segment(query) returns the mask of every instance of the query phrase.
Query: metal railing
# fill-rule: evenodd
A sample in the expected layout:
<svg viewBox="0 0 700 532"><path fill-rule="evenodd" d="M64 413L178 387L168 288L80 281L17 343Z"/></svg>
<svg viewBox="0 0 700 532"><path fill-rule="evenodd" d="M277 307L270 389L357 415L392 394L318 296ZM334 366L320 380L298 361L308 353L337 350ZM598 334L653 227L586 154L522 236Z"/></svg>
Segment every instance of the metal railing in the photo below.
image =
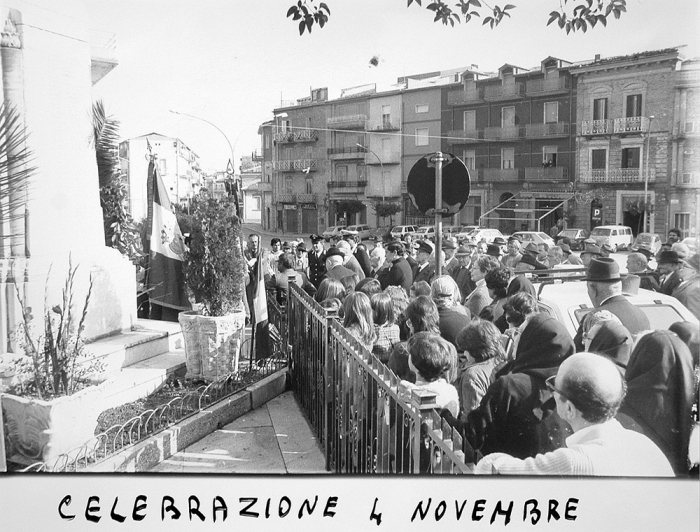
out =
<svg viewBox="0 0 700 532"><path fill-rule="evenodd" d="M646 170L640 168L623 168L619 169L609 169L581 170L580 177L581 182L592 183L640 183L645 181ZM648 182L655 182L655 168L648 168Z"/></svg>
<svg viewBox="0 0 700 532"><path fill-rule="evenodd" d="M463 450L464 443L459 435L442 421L435 411L434 394L414 391L409 395L396 376L361 344L332 316L327 315L322 307L295 285L289 284L288 314L290 350L289 355L292 387L325 451L327 470L337 473L372 474L377 473L406 474L429 473L472 473L473 466L466 463ZM471 452L469 457L472 462L475 454Z"/></svg>
<svg viewBox="0 0 700 532"><path fill-rule="evenodd" d="M364 188L367 184L367 180L363 181L329 181L327 184L328 188Z"/></svg>

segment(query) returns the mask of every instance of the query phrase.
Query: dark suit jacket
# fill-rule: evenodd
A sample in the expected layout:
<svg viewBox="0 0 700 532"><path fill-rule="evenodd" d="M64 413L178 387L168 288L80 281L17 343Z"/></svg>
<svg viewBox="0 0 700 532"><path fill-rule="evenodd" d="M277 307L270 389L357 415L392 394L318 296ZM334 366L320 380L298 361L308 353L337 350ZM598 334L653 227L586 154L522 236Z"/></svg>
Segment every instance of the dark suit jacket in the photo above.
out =
<svg viewBox="0 0 700 532"><path fill-rule="evenodd" d="M426 281L429 285L435 277L435 268L432 264L428 263L423 269L419 271L419 266L414 267L412 272L413 274L413 284L420 281Z"/></svg>
<svg viewBox="0 0 700 532"><path fill-rule="evenodd" d="M325 250L319 255L318 256L314 250L308 253L309 273L309 279L317 288L326 272L325 264L326 256Z"/></svg>
<svg viewBox="0 0 700 532"><path fill-rule="evenodd" d="M651 329L650 323L647 317L642 310L632 304L622 295L617 295L608 299L601 305L593 310L607 310L618 317L627 330L633 335L644 330ZM580 323L574 342L577 352L583 351L584 347L582 339L582 323Z"/></svg>
<svg viewBox="0 0 700 532"><path fill-rule="evenodd" d="M666 276L666 277L659 287L659 292L667 295L671 295L673 291L680 285L681 281L680 273L677 270Z"/></svg>
<svg viewBox="0 0 700 532"><path fill-rule="evenodd" d="M470 272L469 268L463 268L458 266L451 273L452 278L454 279L460 290L463 302L467 296L469 296L476 287L475 283L472 281Z"/></svg>
<svg viewBox="0 0 700 532"><path fill-rule="evenodd" d="M404 258L401 257L394 260L390 268L383 268L378 272L378 276L382 289L384 289L388 286L401 286L408 293L413 281L413 275L408 263Z"/></svg>
<svg viewBox="0 0 700 532"><path fill-rule="evenodd" d="M323 278L332 278L340 280L347 276L356 275L353 271L349 269L342 265L337 265L329 271L327 271Z"/></svg>
<svg viewBox="0 0 700 532"><path fill-rule="evenodd" d="M354 253L354 256L362 269L366 277L370 277L371 267L369 256L367 252L363 248L357 247Z"/></svg>

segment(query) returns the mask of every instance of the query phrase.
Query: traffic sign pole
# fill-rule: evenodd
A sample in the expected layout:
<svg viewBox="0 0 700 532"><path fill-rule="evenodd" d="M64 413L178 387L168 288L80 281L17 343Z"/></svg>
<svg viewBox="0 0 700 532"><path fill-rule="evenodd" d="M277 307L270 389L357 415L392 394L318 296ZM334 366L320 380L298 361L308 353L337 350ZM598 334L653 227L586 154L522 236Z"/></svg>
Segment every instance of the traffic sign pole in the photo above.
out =
<svg viewBox="0 0 700 532"><path fill-rule="evenodd" d="M442 274L442 259L441 255L442 245L442 197L442 173L443 153L438 151L435 155L436 170L435 189L435 244L435 255L436 265L435 269L437 277Z"/></svg>

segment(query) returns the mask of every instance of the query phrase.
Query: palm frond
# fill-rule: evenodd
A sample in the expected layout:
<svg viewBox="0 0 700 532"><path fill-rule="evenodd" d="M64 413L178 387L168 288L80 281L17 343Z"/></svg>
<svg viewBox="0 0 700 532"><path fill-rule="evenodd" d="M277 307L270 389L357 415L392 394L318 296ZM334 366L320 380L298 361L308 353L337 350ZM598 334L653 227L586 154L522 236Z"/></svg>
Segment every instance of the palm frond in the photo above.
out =
<svg viewBox="0 0 700 532"><path fill-rule="evenodd" d="M93 139L95 147L97 162L100 188L114 184L115 179L118 179L120 174L120 167L118 147L119 143L119 121L106 114L104 104L100 99L93 103Z"/></svg>
<svg viewBox="0 0 700 532"><path fill-rule="evenodd" d="M21 121L21 117L16 109L3 103L0 107L0 221L6 221L25 216L19 208L26 204L28 195L30 178L37 168L29 166L33 159L33 155L26 146L28 135ZM4 239L13 235L3 235Z"/></svg>

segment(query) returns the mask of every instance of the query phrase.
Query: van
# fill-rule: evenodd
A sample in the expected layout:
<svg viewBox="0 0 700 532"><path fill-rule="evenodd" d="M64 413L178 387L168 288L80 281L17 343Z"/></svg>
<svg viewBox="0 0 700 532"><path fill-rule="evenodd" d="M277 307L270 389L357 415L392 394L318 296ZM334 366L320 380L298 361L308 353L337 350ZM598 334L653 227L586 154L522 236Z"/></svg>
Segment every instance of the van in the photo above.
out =
<svg viewBox="0 0 700 532"><path fill-rule="evenodd" d="M365 240L369 238L371 234L371 230L369 226L364 224L359 225L350 225L345 228L346 231L355 232L360 239L361 240Z"/></svg>
<svg viewBox="0 0 700 532"><path fill-rule="evenodd" d="M633 236L631 228L627 226L612 225L595 227L591 232L590 237L594 239L599 247L607 243L613 250L613 252L623 249L629 249L633 243Z"/></svg>

